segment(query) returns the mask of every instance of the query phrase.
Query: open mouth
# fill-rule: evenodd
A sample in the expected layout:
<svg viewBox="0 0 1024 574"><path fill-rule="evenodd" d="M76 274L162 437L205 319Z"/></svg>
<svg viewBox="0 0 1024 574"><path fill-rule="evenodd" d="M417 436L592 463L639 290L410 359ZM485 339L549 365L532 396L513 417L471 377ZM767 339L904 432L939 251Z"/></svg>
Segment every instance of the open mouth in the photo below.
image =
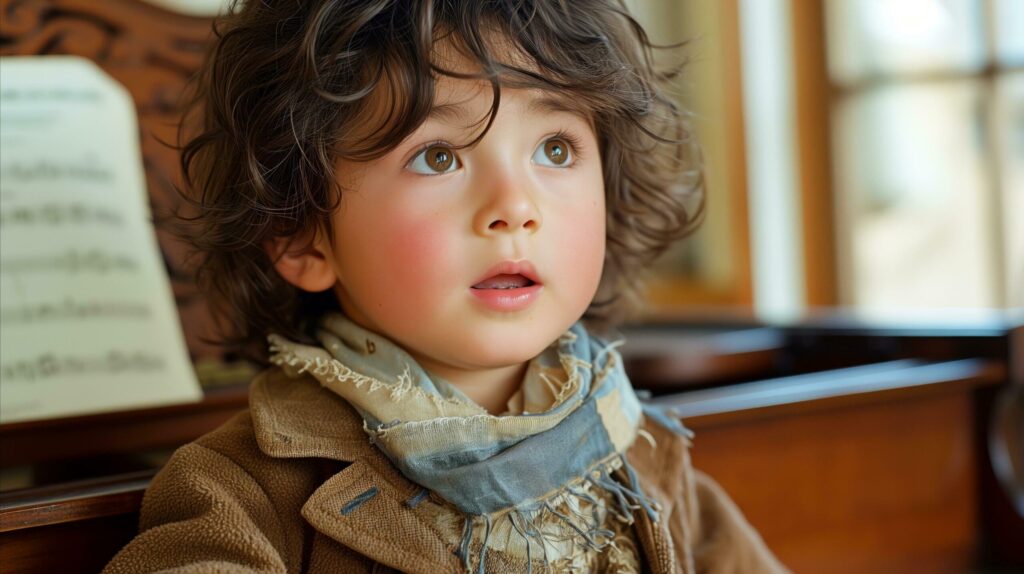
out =
<svg viewBox="0 0 1024 574"><path fill-rule="evenodd" d="M507 290L523 288L535 285L535 282L521 274L499 274L484 280L472 286L473 289L488 289Z"/></svg>
<svg viewBox="0 0 1024 574"><path fill-rule="evenodd" d="M542 283L533 266L528 260L508 261L497 264L487 271L485 275L472 285L470 291L478 302L491 310L504 313L524 311L539 300L542 287Z"/></svg>

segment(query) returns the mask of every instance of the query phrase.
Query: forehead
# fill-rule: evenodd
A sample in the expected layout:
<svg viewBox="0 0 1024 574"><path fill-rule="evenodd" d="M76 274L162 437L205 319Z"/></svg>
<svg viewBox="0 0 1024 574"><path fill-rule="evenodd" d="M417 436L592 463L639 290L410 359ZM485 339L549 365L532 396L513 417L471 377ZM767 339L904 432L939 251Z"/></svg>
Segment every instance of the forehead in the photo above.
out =
<svg viewBox="0 0 1024 574"><path fill-rule="evenodd" d="M442 77L435 84L435 97L426 119L431 119L454 125L469 126L486 121L494 101L494 90L490 82ZM576 103L565 92L532 88L517 88L504 85L501 90L500 105L507 106L514 93L518 107L515 112L526 116L532 116L561 113L573 114L589 122L589 111Z"/></svg>
<svg viewBox="0 0 1024 574"><path fill-rule="evenodd" d="M465 45L452 37L443 35L433 44L430 56L432 69L426 82L426 72L421 65L392 59L385 67L384 77L364 101L362 109L348 127L346 137L350 140L380 140L367 146L386 153L426 121L435 120L462 127L483 126L488 123L495 97L495 88L482 61L471 55ZM573 114L593 125L593 111L567 91L558 89L543 80L544 71L507 38L499 34L486 34L489 43L486 48L493 63L501 67L490 74L496 76L502 102L508 102L509 89L524 97L516 98L525 104L522 113L537 114L565 112Z"/></svg>
<svg viewBox="0 0 1024 574"><path fill-rule="evenodd" d="M434 98L427 119L438 119L449 123L466 125L485 122L495 96L494 86L490 80L467 77L484 75L483 65L478 59L468 56L458 44L446 39L435 43L431 61L439 71L435 73ZM563 112L576 115L589 121L593 112L567 91L542 85L522 72L543 76L544 72L517 47L512 45L504 36L492 35L496 40L493 47L492 57L507 69L498 75L498 85L502 95L502 102L507 102L509 91L515 91L525 105L516 112L528 115L537 115Z"/></svg>

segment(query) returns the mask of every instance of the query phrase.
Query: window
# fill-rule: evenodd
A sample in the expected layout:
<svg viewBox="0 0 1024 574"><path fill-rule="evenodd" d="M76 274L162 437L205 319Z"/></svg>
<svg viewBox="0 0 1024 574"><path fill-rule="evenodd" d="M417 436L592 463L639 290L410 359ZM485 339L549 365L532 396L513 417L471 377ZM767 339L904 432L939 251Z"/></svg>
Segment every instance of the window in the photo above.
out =
<svg viewBox="0 0 1024 574"><path fill-rule="evenodd" d="M831 101L837 258L840 302L864 308L963 307L1007 307L1024 305L1024 36L1024 3L1014 0L833 0L824 3L828 54L829 97Z"/></svg>

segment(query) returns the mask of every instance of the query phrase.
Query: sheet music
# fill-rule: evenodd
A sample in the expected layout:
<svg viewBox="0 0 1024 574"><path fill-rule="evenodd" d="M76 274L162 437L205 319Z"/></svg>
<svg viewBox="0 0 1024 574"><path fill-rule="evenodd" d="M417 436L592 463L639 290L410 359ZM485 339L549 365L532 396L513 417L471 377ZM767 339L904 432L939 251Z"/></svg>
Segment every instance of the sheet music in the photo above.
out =
<svg viewBox="0 0 1024 574"><path fill-rule="evenodd" d="M75 57L0 57L0 423L67 416L199 400L202 394L187 352L164 264L153 231L144 178L134 105L127 91L89 60Z"/></svg>

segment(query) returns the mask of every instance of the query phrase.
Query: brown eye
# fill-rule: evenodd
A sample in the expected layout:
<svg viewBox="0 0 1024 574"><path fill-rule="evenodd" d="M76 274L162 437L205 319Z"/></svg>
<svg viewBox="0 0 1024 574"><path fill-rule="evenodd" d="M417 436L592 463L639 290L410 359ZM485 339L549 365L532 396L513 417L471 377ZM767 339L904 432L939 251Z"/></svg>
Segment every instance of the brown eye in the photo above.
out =
<svg viewBox="0 0 1024 574"><path fill-rule="evenodd" d="M426 158L427 164L432 170L439 172L447 171L453 163L454 159L454 155L450 149L443 147L437 146L428 149Z"/></svg>
<svg viewBox="0 0 1024 574"><path fill-rule="evenodd" d="M565 167L569 165L571 158L571 145L565 140L558 137L554 137L545 141L535 153L534 158L534 162L543 165L558 167Z"/></svg>
<svg viewBox="0 0 1024 574"><path fill-rule="evenodd" d="M406 167L414 172L424 175L438 175L453 171L459 167L459 163L453 150L449 147L441 145L435 145L428 148L415 156Z"/></svg>
<svg viewBox="0 0 1024 574"><path fill-rule="evenodd" d="M550 139L545 144L545 155L554 163L560 165L564 163L568 158L568 145L562 139Z"/></svg>

